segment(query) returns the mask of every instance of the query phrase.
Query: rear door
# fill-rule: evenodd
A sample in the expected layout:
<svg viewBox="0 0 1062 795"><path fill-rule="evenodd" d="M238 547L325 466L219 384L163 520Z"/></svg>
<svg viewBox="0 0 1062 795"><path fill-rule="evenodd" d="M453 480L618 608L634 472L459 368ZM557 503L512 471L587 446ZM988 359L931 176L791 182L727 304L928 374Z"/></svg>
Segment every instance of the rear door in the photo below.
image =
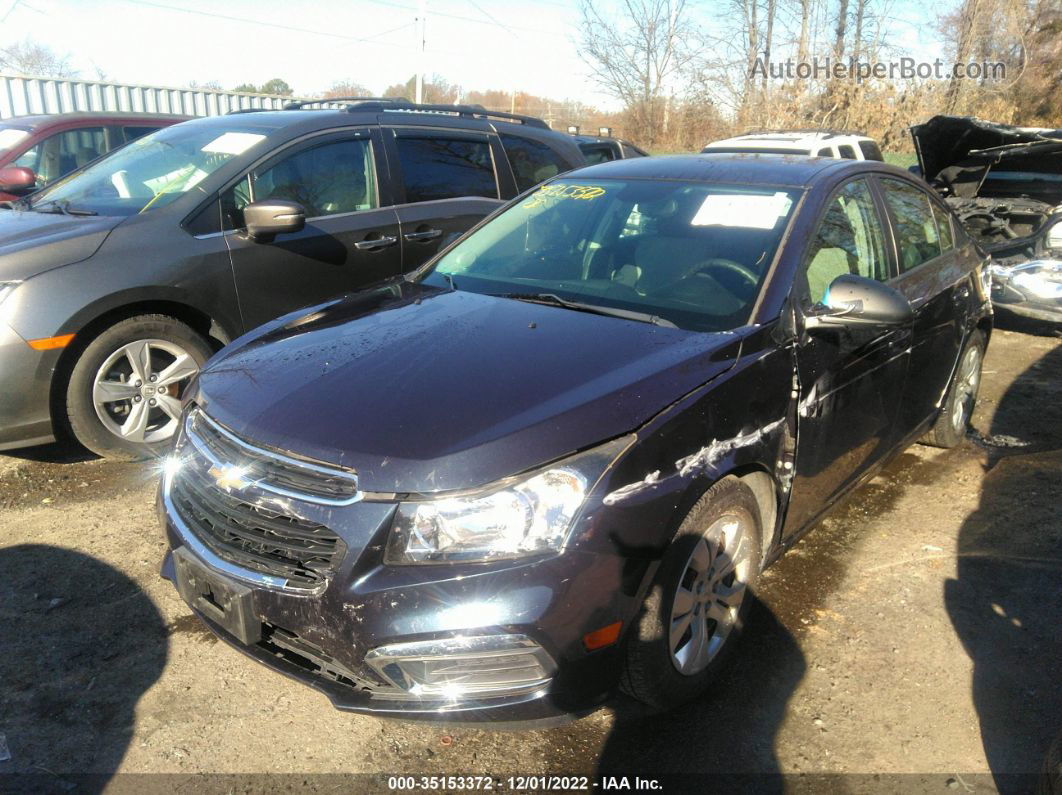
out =
<svg viewBox="0 0 1062 795"><path fill-rule="evenodd" d="M398 215L381 192L378 177L381 162L379 130L372 127L319 134L293 144L255 168L221 195L221 211L224 228L235 232L224 235L229 251L245 328L252 328L291 309L319 302L401 273ZM271 198L295 201L303 205L307 218L303 232L279 236L271 243L253 242L241 231L244 227L242 210L248 203Z"/></svg>
<svg viewBox="0 0 1062 795"><path fill-rule="evenodd" d="M505 154L495 134L485 132L419 127L390 127L384 129L401 238L401 270L408 271L416 268L499 206L502 198L516 195L508 167L501 169L497 165L505 162Z"/></svg>
<svg viewBox="0 0 1062 795"><path fill-rule="evenodd" d="M964 314L970 295L968 269L961 266L954 248L949 216L938 207L927 191L908 181L889 177L877 177L890 218L899 274L890 284L906 296L915 311L914 336L908 384L902 401L899 421L904 433L912 433L935 416L941 404L962 344Z"/></svg>
<svg viewBox="0 0 1062 795"><path fill-rule="evenodd" d="M897 437L896 418L903 391L912 336L910 327L866 326L820 328L804 335L796 350L799 397L797 452L794 477L785 530L788 534L803 528L894 446ZM888 237L880 205L866 176L847 182L831 196L803 259L802 269L794 286L796 304L806 311L824 299L831 282L840 275L854 274L885 282L893 275L888 250Z"/></svg>

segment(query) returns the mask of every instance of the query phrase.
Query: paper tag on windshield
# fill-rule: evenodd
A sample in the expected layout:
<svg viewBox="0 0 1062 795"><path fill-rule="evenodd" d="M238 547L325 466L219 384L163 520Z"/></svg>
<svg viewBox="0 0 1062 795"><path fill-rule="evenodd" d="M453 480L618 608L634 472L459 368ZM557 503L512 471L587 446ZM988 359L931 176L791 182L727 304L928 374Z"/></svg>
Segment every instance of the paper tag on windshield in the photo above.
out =
<svg viewBox="0 0 1062 795"><path fill-rule="evenodd" d="M783 192L777 192L772 195L754 194L715 194L707 196L691 221L692 226L719 226L764 229L773 229L779 217L786 216L791 205L791 200L788 194Z"/></svg>
<svg viewBox="0 0 1062 795"><path fill-rule="evenodd" d="M228 132L223 134L202 147L201 151L208 153L239 155L245 152L252 146L264 139L265 135L249 133Z"/></svg>
<svg viewBox="0 0 1062 795"><path fill-rule="evenodd" d="M13 147L28 136L30 134L23 130L9 128L5 129L0 129L0 150L5 150Z"/></svg>

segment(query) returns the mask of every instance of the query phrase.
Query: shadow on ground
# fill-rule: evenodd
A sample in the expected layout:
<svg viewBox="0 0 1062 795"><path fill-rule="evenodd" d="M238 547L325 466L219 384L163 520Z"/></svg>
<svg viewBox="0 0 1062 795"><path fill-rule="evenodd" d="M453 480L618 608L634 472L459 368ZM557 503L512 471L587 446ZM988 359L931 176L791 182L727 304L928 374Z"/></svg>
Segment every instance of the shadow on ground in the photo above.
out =
<svg viewBox="0 0 1062 795"><path fill-rule="evenodd" d="M0 549L0 625L3 629L0 663L0 733L4 733L11 759L0 763L0 791L100 791L120 764L133 734L135 706L143 693L159 678L167 657L166 627L154 605L134 581L105 563L76 551L43 545L20 545Z"/></svg>
<svg viewBox="0 0 1062 795"><path fill-rule="evenodd" d="M979 507L962 526L956 547L958 578L945 583L945 604L957 633L974 664L973 699L979 718L984 751L1001 793L1035 792L1037 775L1051 741L1062 728L1062 530L1057 514L1062 480L1062 348L1055 348L1013 382L999 403L990 432L1011 435L1031 441L1028 449L990 451L991 470L985 478Z"/></svg>

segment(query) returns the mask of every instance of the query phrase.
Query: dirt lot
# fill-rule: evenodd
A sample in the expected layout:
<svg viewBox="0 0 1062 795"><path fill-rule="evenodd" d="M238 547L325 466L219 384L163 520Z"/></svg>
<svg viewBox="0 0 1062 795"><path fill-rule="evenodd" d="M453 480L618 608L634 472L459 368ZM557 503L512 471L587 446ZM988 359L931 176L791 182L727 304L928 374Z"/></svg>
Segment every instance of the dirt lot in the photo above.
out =
<svg viewBox="0 0 1062 795"><path fill-rule="evenodd" d="M319 694L255 665L205 632L157 571L164 549L153 512L154 473L146 466L105 463L54 445L0 458L0 730L11 758L0 762L0 773L30 773L34 779L0 777L0 788L138 791L151 790L387 790L387 774L492 774L505 789L508 774L587 774L598 790L613 776L664 777L668 790L765 789L864 791L1029 791L1051 739L1062 727L1062 345L1057 337L1025 330L996 332L989 351L974 437L952 452L916 446L901 455L767 574L738 659L709 697L667 717L642 718L625 702L558 729L515 733L424 727L338 713ZM213 774L205 779L130 774ZM294 774L271 779L222 774ZM360 773L353 779L318 775Z"/></svg>

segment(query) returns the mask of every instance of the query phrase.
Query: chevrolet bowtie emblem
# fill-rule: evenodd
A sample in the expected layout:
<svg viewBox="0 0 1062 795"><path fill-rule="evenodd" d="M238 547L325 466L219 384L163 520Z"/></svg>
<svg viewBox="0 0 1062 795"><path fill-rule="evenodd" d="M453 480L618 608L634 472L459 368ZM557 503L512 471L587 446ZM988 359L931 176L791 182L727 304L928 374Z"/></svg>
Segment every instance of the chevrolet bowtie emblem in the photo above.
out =
<svg viewBox="0 0 1062 795"><path fill-rule="evenodd" d="M215 465L210 467L208 473L214 480L216 485L227 492L232 491L241 491L254 483L247 478L244 468L227 465L221 466Z"/></svg>

